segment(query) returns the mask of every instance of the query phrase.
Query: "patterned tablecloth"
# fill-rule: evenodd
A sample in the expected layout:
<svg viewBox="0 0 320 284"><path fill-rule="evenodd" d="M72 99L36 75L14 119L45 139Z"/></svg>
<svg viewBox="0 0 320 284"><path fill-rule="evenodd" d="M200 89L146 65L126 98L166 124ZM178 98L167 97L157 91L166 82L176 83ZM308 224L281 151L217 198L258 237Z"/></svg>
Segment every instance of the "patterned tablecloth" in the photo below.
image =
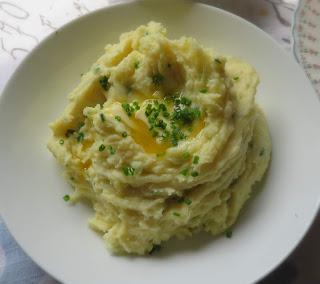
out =
<svg viewBox="0 0 320 284"><path fill-rule="evenodd" d="M12 0L4 1L0 0L0 93L6 82L17 66L29 51L42 39L70 20L96 9L113 4L121 1L117 0ZM203 0L202 2L220 7L239 15L257 25L270 34L289 52L291 47L291 24L292 16L299 0ZM320 237L320 216L316 221L304 240L290 257L275 271L260 283L320 283L320 273L318 267L320 260L320 246L317 241ZM58 283L37 266L21 249L11 236L0 217L0 283L47 284Z"/></svg>

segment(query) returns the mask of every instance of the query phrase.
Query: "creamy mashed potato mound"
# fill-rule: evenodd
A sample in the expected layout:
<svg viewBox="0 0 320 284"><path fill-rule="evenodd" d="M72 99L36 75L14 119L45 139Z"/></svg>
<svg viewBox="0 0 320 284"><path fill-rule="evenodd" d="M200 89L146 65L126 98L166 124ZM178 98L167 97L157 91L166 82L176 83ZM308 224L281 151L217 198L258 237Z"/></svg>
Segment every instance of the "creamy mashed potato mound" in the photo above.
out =
<svg viewBox="0 0 320 284"><path fill-rule="evenodd" d="M184 37L173 41L166 37L166 29L159 23L151 22L147 25L138 27L135 31L122 34L119 43L106 45L104 53L82 78L80 84L69 94L69 102L61 117L49 126L54 132L47 146L64 169L65 175L75 190L70 201L76 201L84 198L89 200L96 214L89 222L92 228L101 233L108 247L115 253L146 254L171 237L184 238L203 230L216 235L224 232L234 224L241 209L252 193L252 186L261 179L268 166L271 150L271 143L266 121L262 112L254 101L259 78L252 66L241 60L219 54L202 46L194 38Z"/></svg>

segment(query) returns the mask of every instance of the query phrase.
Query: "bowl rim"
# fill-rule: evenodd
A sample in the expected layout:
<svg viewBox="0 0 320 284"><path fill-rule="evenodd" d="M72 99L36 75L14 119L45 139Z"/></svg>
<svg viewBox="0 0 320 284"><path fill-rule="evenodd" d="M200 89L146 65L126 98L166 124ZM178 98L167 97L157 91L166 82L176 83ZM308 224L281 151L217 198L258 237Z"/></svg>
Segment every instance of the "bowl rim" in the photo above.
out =
<svg viewBox="0 0 320 284"><path fill-rule="evenodd" d="M300 13L304 4L304 0L298 0L298 2L294 12L292 16L291 35L292 40L291 45L291 51L296 61L300 64L301 64L301 60L299 54L299 49L298 45L299 37L297 28L298 24L298 18L300 15Z"/></svg>

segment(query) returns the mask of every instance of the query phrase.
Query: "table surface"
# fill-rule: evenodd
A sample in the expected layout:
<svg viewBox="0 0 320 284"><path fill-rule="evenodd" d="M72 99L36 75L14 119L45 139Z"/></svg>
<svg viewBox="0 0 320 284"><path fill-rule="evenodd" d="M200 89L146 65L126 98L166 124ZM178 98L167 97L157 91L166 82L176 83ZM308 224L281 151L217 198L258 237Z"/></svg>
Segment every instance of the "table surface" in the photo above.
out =
<svg viewBox="0 0 320 284"><path fill-rule="evenodd" d="M124 1L118 0L12 0L0 1L0 94L11 75L24 57L46 36L53 32L67 22L96 9ZM293 14L299 0L204 0L200 2L223 8L248 20L261 28L277 40L287 51L291 53L291 27ZM320 216L318 216L305 238L287 260L277 269L260 282L261 284L270 283L320 283L320 272L318 268L320 261L320 246L317 241L320 237ZM21 249L11 236L0 217L0 283L49 284L58 283L37 266Z"/></svg>

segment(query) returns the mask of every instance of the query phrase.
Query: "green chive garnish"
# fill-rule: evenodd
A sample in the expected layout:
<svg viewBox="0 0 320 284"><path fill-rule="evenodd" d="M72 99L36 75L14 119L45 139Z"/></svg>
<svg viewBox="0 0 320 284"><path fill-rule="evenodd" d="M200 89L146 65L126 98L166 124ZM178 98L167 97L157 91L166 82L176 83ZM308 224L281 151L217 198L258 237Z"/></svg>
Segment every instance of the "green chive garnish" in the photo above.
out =
<svg viewBox="0 0 320 284"><path fill-rule="evenodd" d="M135 169L134 168L130 166L127 166L123 168L123 172L125 176L133 176L135 172Z"/></svg>
<svg viewBox="0 0 320 284"><path fill-rule="evenodd" d="M122 138L123 136L124 138L128 136L127 132L123 132L122 134Z"/></svg>
<svg viewBox="0 0 320 284"><path fill-rule="evenodd" d="M199 175L197 171L192 171L191 174L192 177L197 177Z"/></svg>
<svg viewBox="0 0 320 284"><path fill-rule="evenodd" d="M78 142L82 142L84 139L84 134L85 133L82 132L78 133L77 140Z"/></svg>
<svg viewBox="0 0 320 284"><path fill-rule="evenodd" d="M139 61L135 61L134 64L134 68L137 69L138 69L140 64Z"/></svg>
<svg viewBox="0 0 320 284"><path fill-rule="evenodd" d="M102 122L106 122L104 121L106 120L104 114L102 113L100 113L100 118Z"/></svg>
<svg viewBox="0 0 320 284"><path fill-rule="evenodd" d="M101 69L99 66L98 66L94 68L94 72L95 74L100 73Z"/></svg>
<svg viewBox="0 0 320 284"><path fill-rule="evenodd" d="M103 145L102 143L99 147L99 151L101 152L104 151L105 147L104 143Z"/></svg>
<svg viewBox="0 0 320 284"><path fill-rule="evenodd" d="M110 145L109 144L108 149L111 155L115 154L116 152L116 150Z"/></svg>
<svg viewBox="0 0 320 284"><path fill-rule="evenodd" d="M111 85L108 80L109 80L109 77L105 76L104 76L100 77L100 78L99 82L102 88L106 91L108 91L111 86Z"/></svg>
<svg viewBox="0 0 320 284"><path fill-rule="evenodd" d="M70 200L70 196L68 195L64 195L63 197L64 201L68 202Z"/></svg>
<svg viewBox="0 0 320 284"><path fill-rule="evenodd" d="M199 156L195 155L193 159L193 164L198 164L199 160Z"/></svg>
<svg viewBox="0 0 320 284"><path fill-rule="evenodd" d="M189 171L188 169L185 169L181 171L181 173L183 176L187 176Z"/></svg>

